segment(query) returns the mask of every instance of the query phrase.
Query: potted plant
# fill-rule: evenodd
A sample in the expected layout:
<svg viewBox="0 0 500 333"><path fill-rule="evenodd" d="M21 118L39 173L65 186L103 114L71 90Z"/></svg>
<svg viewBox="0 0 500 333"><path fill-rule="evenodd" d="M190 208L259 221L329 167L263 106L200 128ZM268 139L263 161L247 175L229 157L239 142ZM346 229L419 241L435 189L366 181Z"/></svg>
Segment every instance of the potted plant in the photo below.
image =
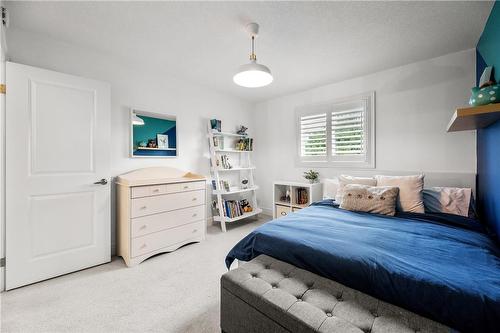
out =
<svg viewBox="0 0 500 333"><path fill-rule="evenodd" d="M319 173L313 170L308 170L310 171L304 172L304 178L308 180L312 184L318 181L319 177Z"/></svg>

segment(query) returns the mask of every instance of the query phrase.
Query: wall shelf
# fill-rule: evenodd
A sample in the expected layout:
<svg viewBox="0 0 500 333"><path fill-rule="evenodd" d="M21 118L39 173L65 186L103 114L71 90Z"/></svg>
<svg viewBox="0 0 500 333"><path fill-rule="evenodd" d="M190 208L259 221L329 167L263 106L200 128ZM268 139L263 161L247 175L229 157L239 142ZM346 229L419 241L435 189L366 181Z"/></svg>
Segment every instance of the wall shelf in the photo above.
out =
<svg viewBox="0 0 500 333"><path fill-rule="evenodd" d="M447 132L452 132L478 129L487 127L488 126L500 119L500 103L481 106L460 108L457 108L447 128Z"/></svg>
<svg viewBox="0 0 500 333"><path fill-rule="evenodd" d="M177 149L175 148L161 148L145 147L137 147L137 150L148 150L165 151L174 151Z"/></svg>
<svg viewBox="0 0 500 333"><path fill-rule="evenodd" d="M252 150L246 150L228 149L215 149L214 151L217 153L241 153L252 152Z"/></svg>
<svg viewBox="0 0 500 333"><path fill-rule="evenodd" d="M247 134L240 134L228 132L214 132L216 131L212 132L213 136L220 136L237 137L246 137L249 135Z"/></svg>
<svg viewBox="0 0 500 333"><path fill-rule="evenodd" d="M253 191L258 189L258 186L254 186L246 189L236 188L231 188L230 191L220 190L213 190L213 194L217 194L226 195L240 193L248 192Z"/></svg>

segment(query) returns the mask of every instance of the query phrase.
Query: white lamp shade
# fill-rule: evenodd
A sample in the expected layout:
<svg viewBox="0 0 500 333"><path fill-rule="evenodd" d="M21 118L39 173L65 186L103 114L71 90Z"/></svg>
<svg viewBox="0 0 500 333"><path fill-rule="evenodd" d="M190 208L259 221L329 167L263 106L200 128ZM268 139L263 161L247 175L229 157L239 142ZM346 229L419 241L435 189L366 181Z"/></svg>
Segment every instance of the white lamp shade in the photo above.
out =
<svg viewBox="0 0 500 333"><path fill-rule="evenodd" d="M266 66L259 64L253 61L251 63L240 66L238 72L233 76L233 80L237 85L245 87L252 88L262 87L268 85L273 82L273 77L269 68Z"/></svg>
<svg viewBox="0 0 500 333"><path fill-rule="evenodd" d="M143 119L139 117L134 113L133 112L132 119L132 124L135 125L145 125L145 123Z"/></svg>

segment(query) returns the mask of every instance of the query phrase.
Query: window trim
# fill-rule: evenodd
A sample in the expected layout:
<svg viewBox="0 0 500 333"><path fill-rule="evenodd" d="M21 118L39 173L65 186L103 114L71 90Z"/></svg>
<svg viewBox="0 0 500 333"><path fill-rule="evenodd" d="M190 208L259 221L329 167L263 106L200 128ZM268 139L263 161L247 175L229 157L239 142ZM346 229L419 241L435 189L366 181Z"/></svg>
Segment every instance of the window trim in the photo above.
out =
<svg viewBox="0 0 500 333"><path fill-rule="evenodd" d="M371 169L375 168L375 110L375 91L371 91L343 98L335 99L327 102L297 107L295 113L296 159L296 167L307 167L320 168L324 167L333 168L348 168ZM335 105L344 104L363 101L365 105L366 126L365 135L368 141L365 142L366 153L362 159L358 161L353 158L346 160L347 157L333 157L331 151L332 145L331 130L331 123L332 119L331 114ZM301 153L300 117L320 113L327 113L327 156L317 158L307 157L307 159L302 158Z"/></svg>

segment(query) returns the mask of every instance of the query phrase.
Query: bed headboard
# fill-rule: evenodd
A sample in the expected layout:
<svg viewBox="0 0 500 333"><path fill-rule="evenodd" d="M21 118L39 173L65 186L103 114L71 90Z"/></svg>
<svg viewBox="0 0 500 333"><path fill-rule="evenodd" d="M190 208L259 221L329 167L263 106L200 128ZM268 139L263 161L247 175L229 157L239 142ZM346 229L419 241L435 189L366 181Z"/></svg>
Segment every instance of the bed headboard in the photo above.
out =
<svg viewBox="0 0 500 333"><path fill-rule="evenodd" d="M476 195L476 174L472 173L449 173L427 172L422 172L425 174L424 187L426 188L438 186L443 187L452 187L471 188L475 197ZM347 174L355 176L368 177L376 175L413 175L423 173L416 171L387 171L378 170L366 172L360 171L340 173L343 174ZM328 191L327 186L323 186L324 192Z"/></svg>

